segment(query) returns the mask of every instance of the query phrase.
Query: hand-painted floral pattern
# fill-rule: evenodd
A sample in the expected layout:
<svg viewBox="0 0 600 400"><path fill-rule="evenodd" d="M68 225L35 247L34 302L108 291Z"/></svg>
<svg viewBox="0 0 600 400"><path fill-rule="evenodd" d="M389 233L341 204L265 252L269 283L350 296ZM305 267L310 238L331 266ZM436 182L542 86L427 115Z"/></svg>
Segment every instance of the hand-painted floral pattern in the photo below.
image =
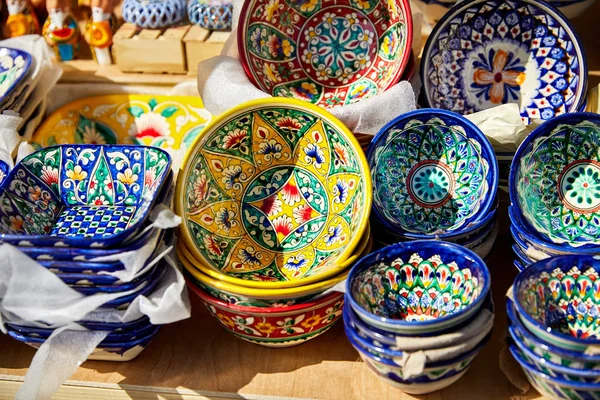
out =
<svg viewBox="0 0 600 400"><path fill-rule="evenodd" d="M133 144L153 146L173 150L188 148L212 116L203 107L200 97L155 96L143 95L110 95L81 99L63 106L48 117L32 138L32 144L36 147L45 147L58 144Z"/></svg>
<svg viewBox="0 0 600 400"><path fill-rule="evenodd" d="M9 101L11 93L15 92L22 85L31 65L32 59L30 55L23 51L15 49L3 47L0 47L0 106L4 103Z"/></svg>
<svg viewBox="0 0 600 400"><path fill-rule="evenodd" d="M149 207L156 197L157 185L153 182L149 185L143 185L146 170L157 170L155 181L163 181L170 170L170 160L167 154L157 149L126 146L99 147L82 145L53 147L38 151L23 159L8 176L6 184L0 188L0 231L16 235L37 235L43 237L31 238L32 244L52 245L62 239L68 244L70 238L78 239L87 238L98 239L119 237L148 215ZM28 239L4 237L5 241L12 243Z"/></svg>
<svg viewBox="0 0 600 400"><path fill-rule="evenodd" d="M437 319L457 312L465 308L480 296L483 284L467 267L461 268L455 261L443 260L437 255L425 260L417 254L413 254L409 260L397 259L391 262L383 262L375 265L360 273L354 281L352 288L353 297L366 309L373 313L386 318L399 319L411 322Z"/></svg>
<svg viewBox="0 0 600 400"><path fill-rule="evenodd" d="M513 103L519 104L521 115L525 122L535 119L550 119L557 115L576 111L582 103L585 96L586 61L579 41L565 18L543 4L532 0L504 2L480 0L463 7L454 8L444 23L437 28L429 38L427 49L423 56L423 83L428 106L450 110L464 115L494 107L500 104Z"/></svg>
<svg viewBox="0 0 600 400"><path fill-rule="evenodd" d="M369 0L345 0L333 3L320 0L287 0L283 5L281 0L252 0L245 15L241 16L240 33L240 53L250 79L262 90L275 96L293 97L328 107L353 103L381 92L395 84L407 63L410 51L407 36L412 22L406 0L379 1ZM349 90L356 82L362 82L362 90Z"/></svg>
<svg viewBox="0 0 600 400"><path fill-rule="evenodd" d="M366 193L358 154L347 140L329 124L310 112L275 107L253 112L244 112L228 120L205 136L186 176L184 213L190 235L198 255L206 265L237 277L244 273L253 280L273 279L294 280L331 262L348 247L358 223L365 215Z"/></svg>

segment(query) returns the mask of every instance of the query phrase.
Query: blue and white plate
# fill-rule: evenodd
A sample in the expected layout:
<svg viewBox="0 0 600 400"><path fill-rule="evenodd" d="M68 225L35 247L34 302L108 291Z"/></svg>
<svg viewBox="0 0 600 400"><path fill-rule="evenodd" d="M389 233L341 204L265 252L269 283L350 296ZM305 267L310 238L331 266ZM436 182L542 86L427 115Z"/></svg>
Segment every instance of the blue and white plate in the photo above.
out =
<svg viewBox="0 0 600 400"><path fill-rule="evenodd" d="M0 47L0 108L3 108L3 103L10 100L11 94L19 88L25 81L32 64L32 58L30 54L21 50L4 47Z"/></svg>

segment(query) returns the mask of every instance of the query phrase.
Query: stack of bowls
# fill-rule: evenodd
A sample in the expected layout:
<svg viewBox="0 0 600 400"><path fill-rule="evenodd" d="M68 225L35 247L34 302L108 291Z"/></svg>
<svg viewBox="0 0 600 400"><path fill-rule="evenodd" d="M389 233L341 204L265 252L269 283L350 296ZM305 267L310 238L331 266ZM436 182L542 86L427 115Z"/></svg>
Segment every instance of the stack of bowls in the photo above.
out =
<svg viewBox="0 0 600 400"><path fill-rule="evenodd" d="M520 271L534 262L558 255L574 254L585 255L600 255L600 187L598 180L600 173L600 157L597 150L600 133L600 115L588 113L574 113L558 117L541 125L532 132L518 149L511 170L509 189L511 204L509 208L512 234L515 240L513 248L517 257L515 264Z"/></svg>
<svg viewBox="0 0 600 400"><path fill-rule="evenodd" d="M360 260L352 269L348 278L343 312L346 334L350 342L373 372L386 382L408 393L417 394L429 393L449 386L461 377L489 338L493 325L493 309L490 292L490 276L486 265L475 253L456 244L430 241L413 241L393 245L379 250ZM411 358L411 351L423 352L425 359L421 358L421 363L406 362Z"/></svg>
<svg viewBox="0 0 600 400"><path fill-rule="evenodd" d="M555 399L600 399L600 356L597 350L600 343L600 302L598 280L600 269L600 260L593 256L577 255L555 257L535 263L517 276L511 292L512 299L507 299L507 310L510 322L509 331L511 338L510 351L524 371L530 383L545 397Z"/></svg>
<svg viewBox="0 0 600 400"><path fill-rule="evenodd" d="M373 204L372 223L380 244L385 245L403 241L436 239L456 243L473 250L482 257L486 257L495 239L498 177L498 167L491 144L482 132L472 123L458 114L438 109L423 109L401 115L382 128L374 138L367 152L373 185Z"/></svg>
<svg viewBox="0 0 600 400"><path fill-rule="evenodd" d="M319 107L293 99L272 98L245 103L214 119L191 146L178 177L175 203L177 212L183 219L177 246L178 256L193 291L197 293L209 311L230 332L243 339L266 346L288 346L301 343L325 331L341 316L342 294L330 290L345 279L351 266L364 253L370 251L370 231L368 224L371 201L371 182L364 154L350 131L334 117Z"/></svg>
<svg viewBox="0 0 600 400"><path fill-rule="evenodd" d="M160 229L150 226L149 216L153 208L160 204L170 204L173 192L173 181L170 156L164 151L156 148L137 146L63 145L42 149L24 158L8 173L0 187L0 228L2 243L9 243L53 273L71 288L86 296L102 293L122 295L102 305L95 314L124 309L138 296L150 294L159 284L166 270L158 252L161 244L169 234ZM79 322L89 329L112 332L92 354L91 359L105 359L126 360L135 357L155 335L159 329L145 317L136 321L125 323L97 323L92 320ZM16 339L37 347L52 333L51 329L35 328L24 323L17 325L8 323L8 334ZM106 273L125 272L125 266L120 257L143 248L156 250L141 252L143 266L132 280L126 282Z"/></svg>

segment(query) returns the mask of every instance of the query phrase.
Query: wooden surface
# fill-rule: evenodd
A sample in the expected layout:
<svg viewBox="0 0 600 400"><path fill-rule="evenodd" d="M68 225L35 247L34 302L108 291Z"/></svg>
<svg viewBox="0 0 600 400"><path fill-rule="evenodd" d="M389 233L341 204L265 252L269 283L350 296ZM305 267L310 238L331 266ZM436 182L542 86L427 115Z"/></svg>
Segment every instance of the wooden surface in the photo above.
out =
<svg viewBox="0 0 600 400"><path fill-rule="evenodd" d="M192 298L193 313L191 319L164 327L157 337L137 359L127 363L85 362L63 388L57 398L115 399L134 398L196 399L201 397L258 398L266 396L331 399L429 399L433 400L486 399L532 399L540 397L534 391L523 397L511 384L499 369L498 357L504 343L506 320L504 309L504 295L517 272L512 265L511 238L509 234L505 200L501 204L500 236L489 258L494 298L497 310L493 337L476 359L468 372L459 382L440 392L425 396L413 397L387 385L371 373L345 338L341 322L320 337L296 347L285 349L269 349L245 342L226 333L206 312L196 299ZM0 398L9 398L13 395L33 356L35 350L0 334ZM152 391L161 391L161 397L151 395Z"/></svg>

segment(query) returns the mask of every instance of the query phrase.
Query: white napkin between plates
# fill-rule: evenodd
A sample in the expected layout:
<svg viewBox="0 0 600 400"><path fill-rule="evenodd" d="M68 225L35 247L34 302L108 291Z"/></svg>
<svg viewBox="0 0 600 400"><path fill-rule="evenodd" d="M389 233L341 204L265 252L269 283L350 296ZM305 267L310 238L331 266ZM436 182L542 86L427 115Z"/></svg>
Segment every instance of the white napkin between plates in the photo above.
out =
<svg viewBox="0 0 600 400"><path fill-rule="evenodd" d="M233 30L220 55L199 63L198 68L198 90L204 102L206 108L214 115L221 114L229 109L246 101L263 98L272 97L254 86L247 77L239 59L237 48L237 25L243 0L233 0ZM353 132L374 135L381 127L394 118L399 115L416 109L416 102L415 93L409 82L400 82L383 93L355 104L333 108L327 110L337 117ZM421 49L414 46L420 46L420 40L413 40L413 49L416 58ZM413 24L420 24L421 18L415 18ZM420 32L420 27L413 26L414 32Z"/></svg>
<svg viewBox="0 0 600 400"><path fill-rule="evenodd" d="M23 119L13 113L5 111L4 113L0 115L0 159L8 164L11 169L14 167L14 164L12 155L19 144L21 140L18 131L18 129L21 124Z"/></svg>

